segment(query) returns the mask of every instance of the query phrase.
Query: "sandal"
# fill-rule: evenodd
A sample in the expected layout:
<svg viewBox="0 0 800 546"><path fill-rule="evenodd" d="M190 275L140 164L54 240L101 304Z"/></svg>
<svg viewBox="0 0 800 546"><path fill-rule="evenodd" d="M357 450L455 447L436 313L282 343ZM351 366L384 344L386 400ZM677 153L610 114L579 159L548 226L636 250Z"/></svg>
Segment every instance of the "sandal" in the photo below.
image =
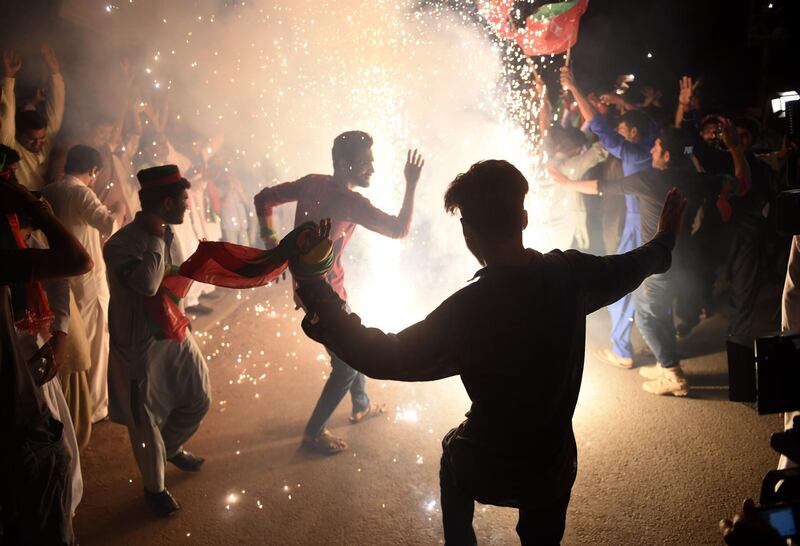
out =
<svg viewBox="0 0 800 546"><path fill-rule="evenodd" d="M340 453L348 448L347 444L343 439L333 436L326 428L320 434L315 437L304 435L301 445L305 448L322 454L329 455Z"/></svg>
<svg viewBox="0 0 800 546"><path fill-rule="evenodd" d="M595 356L602 362L615 367L625 369L632 369L634 365L632 358L627 358L617 355L612 351L608 349L603 349L595 352Z"/></svg>
<svg viewBox="0 0 800 546"><path fill-rule="evenodd" d="M358 424L370 418L376 417L385 413L386 412L386 408L385 404L370 403L370 405L364 410L359 412L355 412L351 415L350 420L351 424Z"/></svg>

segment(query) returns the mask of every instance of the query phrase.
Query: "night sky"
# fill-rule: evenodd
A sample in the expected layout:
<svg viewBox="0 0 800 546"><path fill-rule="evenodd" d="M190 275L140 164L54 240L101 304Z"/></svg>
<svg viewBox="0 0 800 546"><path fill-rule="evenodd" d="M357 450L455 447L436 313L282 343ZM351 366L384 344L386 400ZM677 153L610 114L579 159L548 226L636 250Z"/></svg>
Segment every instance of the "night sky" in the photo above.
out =
<svg viewBox="0 0 800 546"><path fill-rule="evenodd" d="M771 42L767 66L765 91L769 94L798 86L798 38L797 25L800 3L792 0L718 0L590 0L589 7L582 20L578 43L573 52L574 68L580 84L602 87L611 85L618 74L635 73L639 82L660 85L669 99L677 95L677 81L682 74L706 76L704 98L707 105L722 108L738 108L757 103L762 85L762 47L748 45L751 7L755 7L754 23L764 29L767 34L785 37ZM647 59L647 52L653 53L653 58Z"/></svg>

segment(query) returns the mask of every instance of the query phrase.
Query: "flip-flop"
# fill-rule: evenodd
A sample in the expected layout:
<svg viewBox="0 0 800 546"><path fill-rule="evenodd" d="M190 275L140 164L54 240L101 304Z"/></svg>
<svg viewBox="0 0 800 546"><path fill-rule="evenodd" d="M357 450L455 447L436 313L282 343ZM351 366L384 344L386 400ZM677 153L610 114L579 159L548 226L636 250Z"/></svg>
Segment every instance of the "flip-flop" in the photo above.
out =
<svg viewBox="0 0 800 546"><path fill-rule="evenodd" d="M624 358L617 355L608 349L603 349L595 352L595 356L602 362L615 367L623 369L632 369L634 366L632 358Z"/></svg>
<svg viewBox="0 0 800 546"><path fill-rule="evenodd" d="M371 418L376 417L385 413L386 409L384 404L371 403L364 411L355 413L351 415L350 420L351 424L357 424Z"/></svg>
<svg viewBox="0 0 800 546"><path fill-rule="evenodd" d="M304 436L301 443L302 447L315 452L327 455L331 455L339 453L347 449L348 447L347 443L340 438L334 436L326 429L316 437Z"/></svg>

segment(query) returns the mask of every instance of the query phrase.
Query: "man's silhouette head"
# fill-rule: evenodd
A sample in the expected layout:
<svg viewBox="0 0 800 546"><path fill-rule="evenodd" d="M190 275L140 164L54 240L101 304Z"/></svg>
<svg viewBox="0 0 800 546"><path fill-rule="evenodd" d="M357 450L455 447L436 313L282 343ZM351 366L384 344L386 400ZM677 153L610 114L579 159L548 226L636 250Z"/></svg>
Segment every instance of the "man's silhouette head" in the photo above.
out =
<svg viewBox="0 0 800 546"><path fill-rule="evenodd" d="M521 244L521 234L528 223L527 213L524 208L524 198L529 188L528 183L523 174L509 162L501 160L487 160L473 164L467 172L459 174L448 187L444 198L446 211L450 213L460 212L463 234L468 248L482 265L486 265L486 256L488 248L518 243Z"/></svg>
<svg viewBox="0 0 800 546"><path fill-rule="evenodd" d="M368 187L370 183L370 178L374 172L373 165L374 160L371 149L374 139L364 131L348 131L337 136L334 141L332 151L332 157L335 177L357 186Z"/></svg>

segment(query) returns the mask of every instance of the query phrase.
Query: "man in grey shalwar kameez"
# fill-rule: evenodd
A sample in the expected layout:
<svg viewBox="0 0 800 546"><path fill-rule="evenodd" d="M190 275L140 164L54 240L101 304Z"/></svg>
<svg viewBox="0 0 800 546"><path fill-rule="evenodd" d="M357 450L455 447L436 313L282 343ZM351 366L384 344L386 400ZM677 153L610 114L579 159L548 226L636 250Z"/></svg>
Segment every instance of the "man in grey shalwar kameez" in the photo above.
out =
<svg viewBox="0 0 800 546"><path fill-rule="evenodd" d="M210 405L208 370L201 352L189 330L180 341L163 337L154 327L152 318L145 313L145 301L157 293L164 277L176 271L171 257L177 253L177 243L170 225L182 223L187 204L189 183L173 164L141 170L136 174L142 188L139 194L142 208L133 221L114 234L106 243L103 250L110 288L109 324L110 336L109 383L109 415L113 421L127 426L136 461L142 475L146 501L158 516L167 516L181 507L165 487L164 473L167 460L185 471L198 471L204 459L183 450L182 446L198 428Z"/></svg>

